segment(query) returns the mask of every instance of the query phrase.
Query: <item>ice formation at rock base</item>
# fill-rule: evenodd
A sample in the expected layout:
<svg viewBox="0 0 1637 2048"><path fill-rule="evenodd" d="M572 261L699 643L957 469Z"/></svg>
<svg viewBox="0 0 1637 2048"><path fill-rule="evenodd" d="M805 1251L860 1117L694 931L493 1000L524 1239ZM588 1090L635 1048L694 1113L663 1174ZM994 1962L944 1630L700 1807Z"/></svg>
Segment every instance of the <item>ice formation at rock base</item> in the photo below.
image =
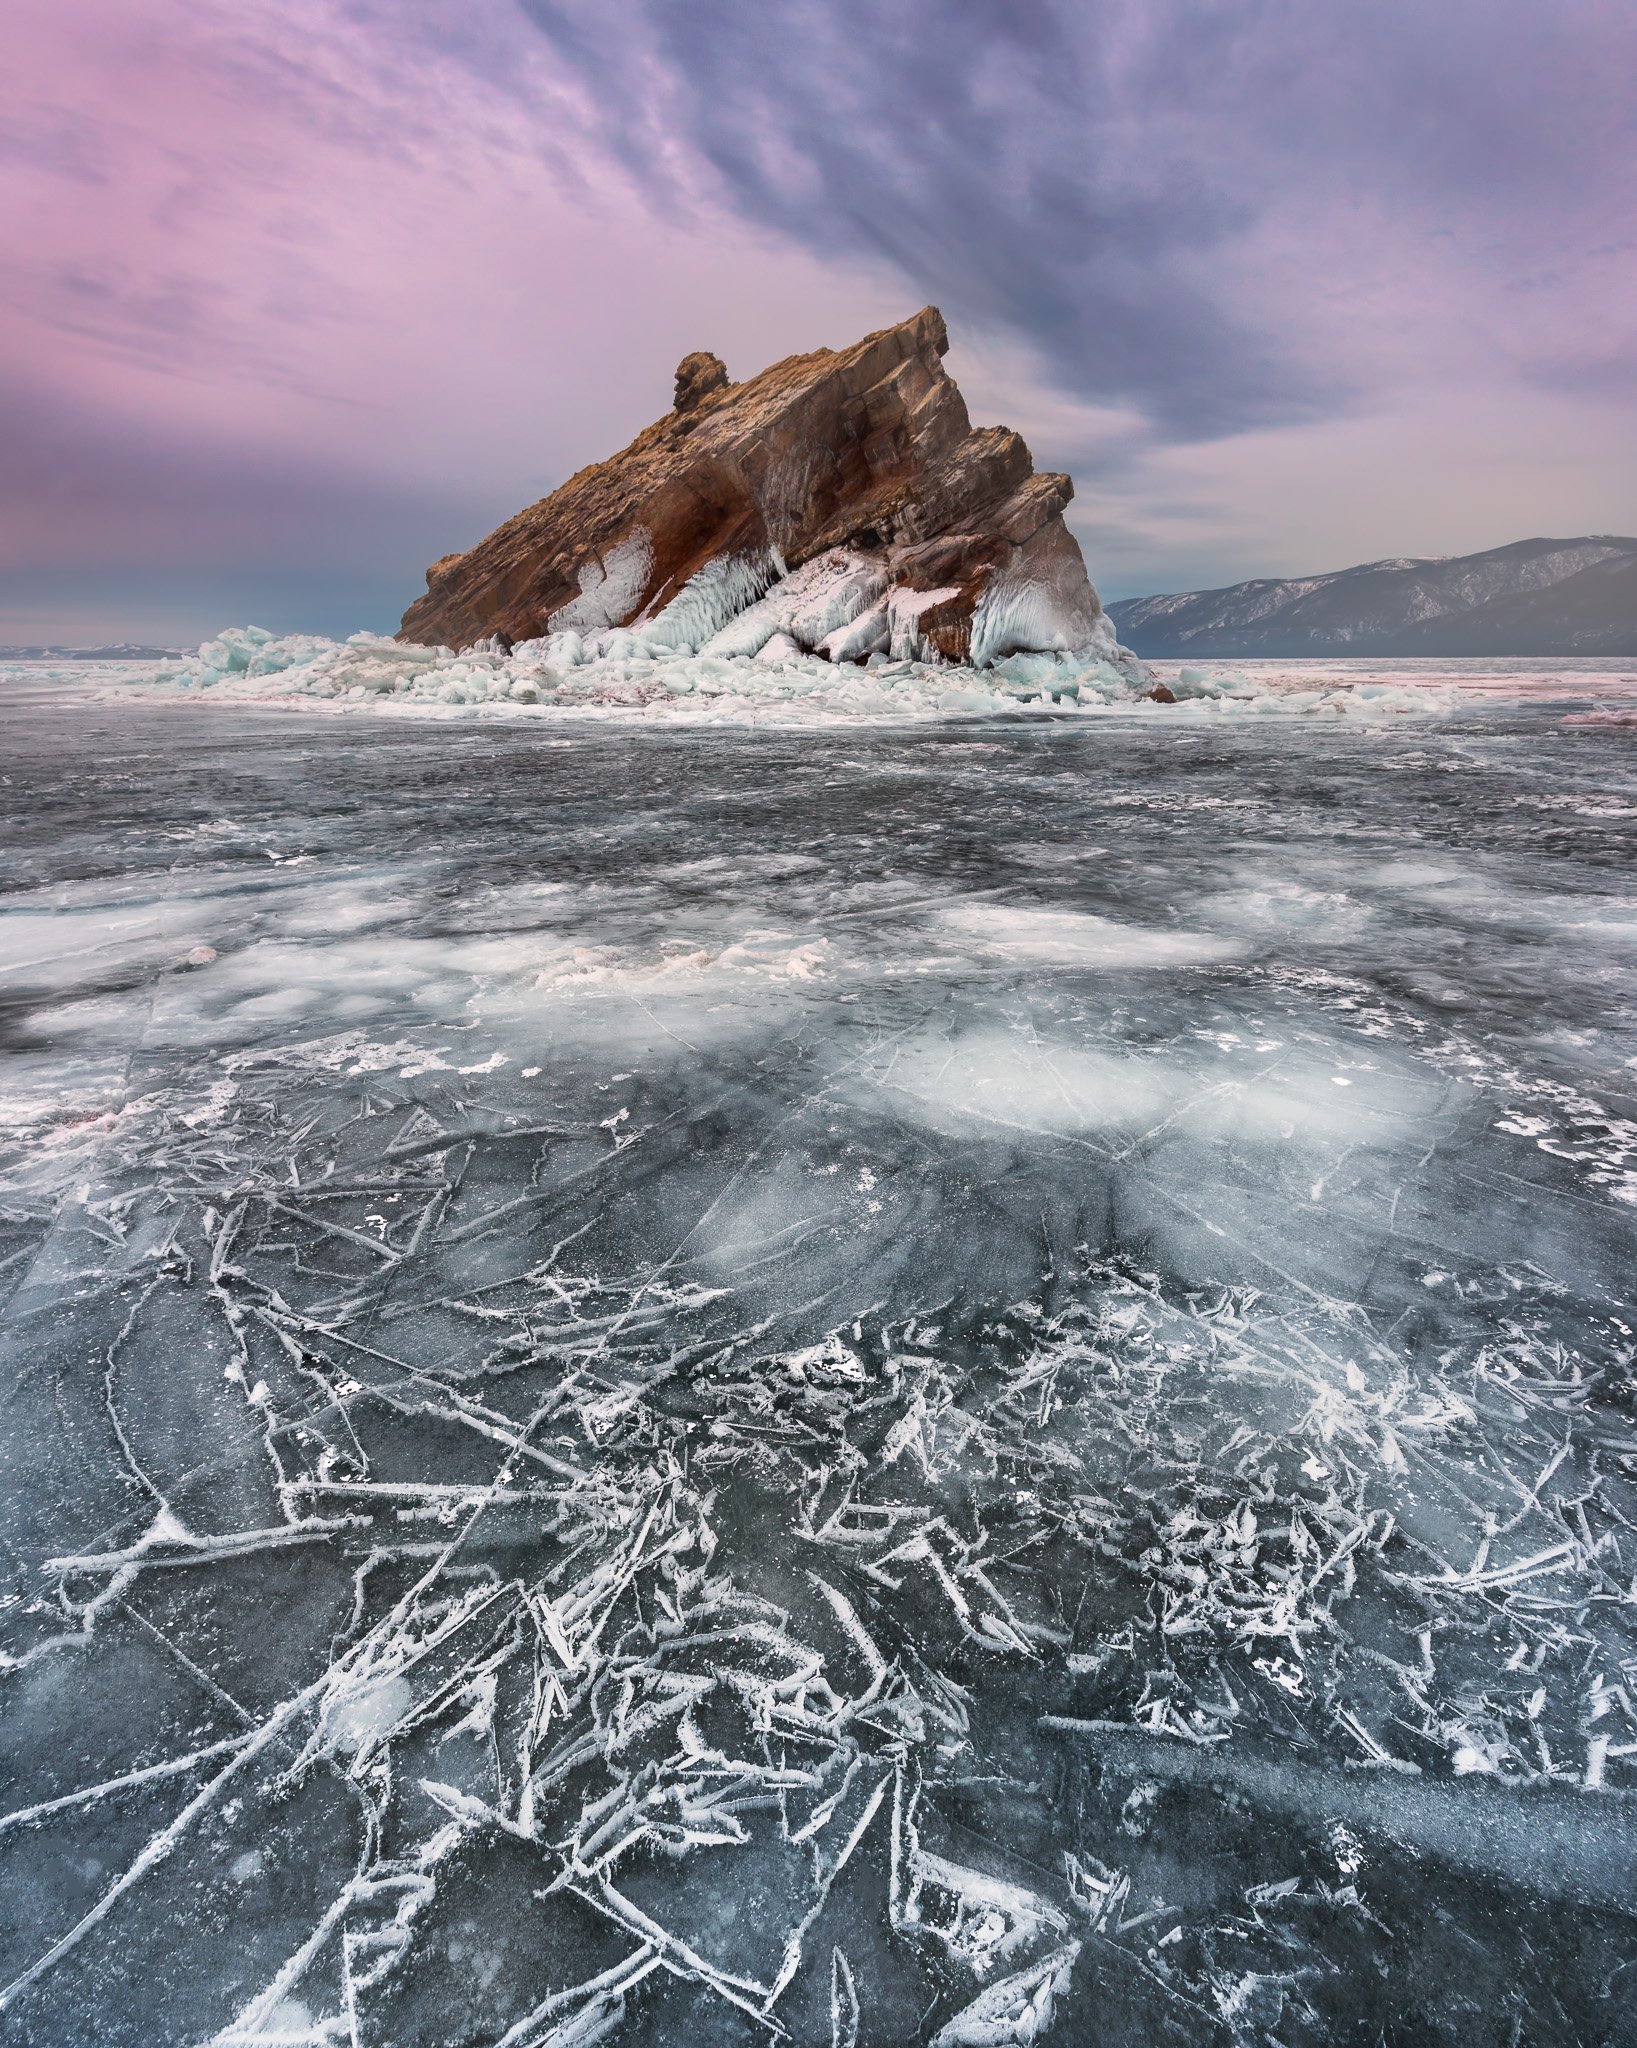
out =
<svg viewBox="0 0 1637 2048"><path fill-rule="evenodd" d="M1260 676L1188 665L1168 671L1162 685L1103 630L1084 651L1009 653L984 670L929 661L900 651L915 644L913 611L872 603L869 575L840 560L779 579L719 626L711 579L680 594L668 613L647 628L564 631L511 648L480 644L461 653L362 633L342 643L313 636L276 636L256 627L227 629L188 658L141 673L146 686L249 701L324 700L343 705L374 702L458 714L546 711L633 715L663 723L916 719L952 715L1138 711L1167 716L1301 714L1372 716L1449 710L1460 694L1447 680L1385 675ZM882 640L857 663L812 650L847 644ZM752 571L734 571L739 593L756 586Z"/></svg>

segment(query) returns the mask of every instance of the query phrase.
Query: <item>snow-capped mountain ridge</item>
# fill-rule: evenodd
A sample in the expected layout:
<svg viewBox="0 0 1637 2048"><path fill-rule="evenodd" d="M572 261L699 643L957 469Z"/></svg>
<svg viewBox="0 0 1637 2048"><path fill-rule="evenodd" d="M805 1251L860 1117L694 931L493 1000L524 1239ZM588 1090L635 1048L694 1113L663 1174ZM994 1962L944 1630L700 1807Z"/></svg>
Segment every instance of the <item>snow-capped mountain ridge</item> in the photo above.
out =
<svg viewBox="0 0 1637 2048"><path fill-rule="evenodd" d="M1147 656L1411 655L1612 654L1637 651L1637 538L1594 534L1570 539L1535 538L1470 556L1389 558L1328 573L1292 579L1254 579L1224 588L1126 600L1107 607L1122 640Z"/></svg>

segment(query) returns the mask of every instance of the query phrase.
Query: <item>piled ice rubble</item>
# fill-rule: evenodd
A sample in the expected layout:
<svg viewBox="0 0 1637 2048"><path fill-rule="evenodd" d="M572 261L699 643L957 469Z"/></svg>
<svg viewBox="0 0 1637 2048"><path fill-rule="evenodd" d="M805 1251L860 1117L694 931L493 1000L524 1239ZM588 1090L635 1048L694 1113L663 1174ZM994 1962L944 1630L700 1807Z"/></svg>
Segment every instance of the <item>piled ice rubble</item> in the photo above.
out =
<svg viewBox="0 0 1637 2048"><path fill-rule="evenodd" d="M902 591L880 600L868 566L838 552L779 579L721 626L708 591L688 587L647 627L555 632L507 650L494 640L457 652L359 632L343 643L311 635L276 636L259 627L228 628L185 660L144 674L154 684L251 699L387 700L452 713L497 715L543 709L693 722L1127 711L1166 716L1286 713L1373 715L1448 709L1450 692L1372 682L1290 688L1226 671L1184 668L1156 691L1154 679L1111 635L1080 652L1014 652L985 669L926 660Z"/></svg>

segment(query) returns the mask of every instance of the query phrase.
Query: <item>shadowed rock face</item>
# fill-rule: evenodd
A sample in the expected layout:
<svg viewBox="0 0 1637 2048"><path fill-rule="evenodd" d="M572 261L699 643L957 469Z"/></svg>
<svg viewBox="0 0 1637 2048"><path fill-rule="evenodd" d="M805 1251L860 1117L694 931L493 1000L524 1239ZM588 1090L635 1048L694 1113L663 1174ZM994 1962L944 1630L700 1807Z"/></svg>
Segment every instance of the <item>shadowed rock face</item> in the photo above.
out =
<svg viewBox="0 0 1637 2048"><path fill-rule="evenodd" d="M562 630L590 634L630 626L690 652L730 635L719 651L755 652L736 622L798 570L813 626L806 642L841 660L878 653L984 663L1019 649L1113 648L1113 635L1061 513L1073 493L1068 476L1035 473L1024 441L1006 427L973 430L958 388L942 367L949 340L941 314L931 307L846 349L793 356L734 386L719 358L696 352L678 366L675 408L614 457L582 470L550 496L514 516L466 553L444 557L427 572L428 591L403 616L400 638L459 647L497 633L514 643Z"/></svg>

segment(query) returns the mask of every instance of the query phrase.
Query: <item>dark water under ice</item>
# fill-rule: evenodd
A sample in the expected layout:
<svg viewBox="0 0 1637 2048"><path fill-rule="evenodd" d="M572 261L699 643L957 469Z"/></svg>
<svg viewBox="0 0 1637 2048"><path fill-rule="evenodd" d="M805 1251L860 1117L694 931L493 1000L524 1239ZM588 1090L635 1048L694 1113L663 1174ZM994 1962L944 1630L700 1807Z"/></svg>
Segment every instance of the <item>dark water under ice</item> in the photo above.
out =
<svg viewBox="0 0 1637 2048"><path fill-rule="evenodd" d="M589 2043L1613 2043L1637 2040L1637 1464L1632 1301L1637 1212L1637 733L1499 703L1451 721L1173 727L1151 719L799 733L458 726L104 704L15 687L3 786L0 1557L0 2037L45 2048L247 2043L586 2048Z"/></svg>

